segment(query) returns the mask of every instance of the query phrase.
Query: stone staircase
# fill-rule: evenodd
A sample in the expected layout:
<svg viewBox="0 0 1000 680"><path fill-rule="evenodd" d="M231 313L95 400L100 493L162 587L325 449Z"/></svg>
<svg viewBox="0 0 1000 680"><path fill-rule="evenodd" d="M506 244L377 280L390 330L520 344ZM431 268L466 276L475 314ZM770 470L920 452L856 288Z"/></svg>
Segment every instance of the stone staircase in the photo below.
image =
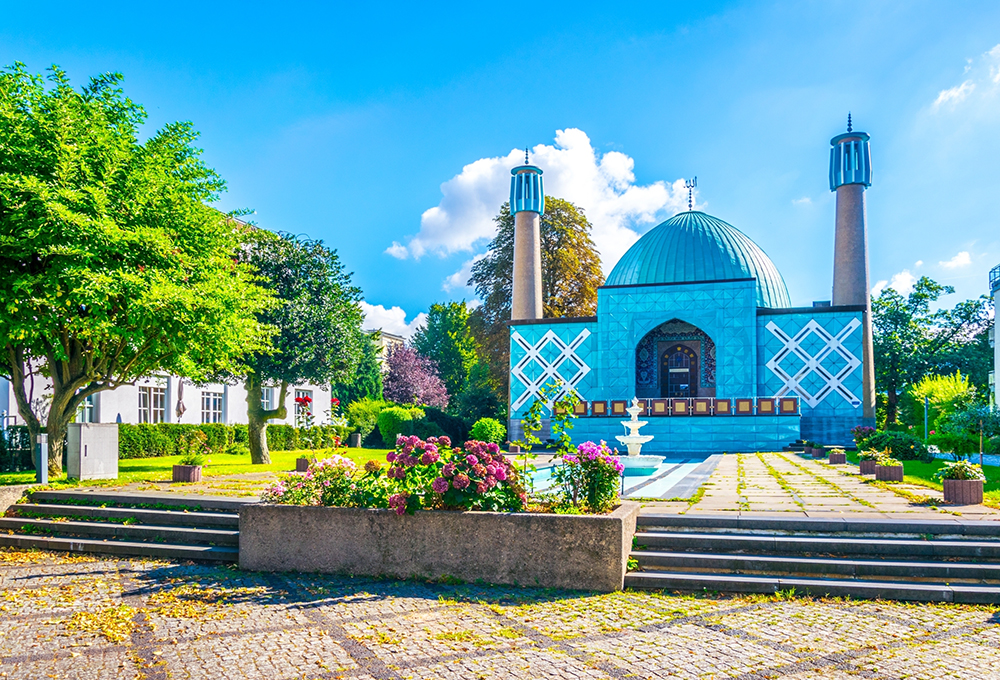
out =
<svg viewBox="0 0 1000 680"><path fill-rule="evenodd" d="M735 516L706 515L640 515L631 556L639 563L639 570L627 573L624 586L637 589L762 593L794 590L799 595L968 603L1000 603L1000 521L948 521Z"/></svg>
<svg viewBox="0 0 1000 680"><path fill-rule="evenodd" d="M239 553L239 506L251 501L243 499L162 494L95 491L39 491L31 494L31 502L12 505L0 520L0 546L144 557L237 562Z"/></svg>

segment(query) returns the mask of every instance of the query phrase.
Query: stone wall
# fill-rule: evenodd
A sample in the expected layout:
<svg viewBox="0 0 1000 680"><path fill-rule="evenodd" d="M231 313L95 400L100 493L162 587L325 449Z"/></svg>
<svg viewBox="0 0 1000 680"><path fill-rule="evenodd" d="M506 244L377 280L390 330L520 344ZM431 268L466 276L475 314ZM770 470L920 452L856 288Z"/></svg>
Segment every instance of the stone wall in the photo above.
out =
<svg viewBox="0 0 1000 680"><path fill-rule="evenodd" d="M10 506L14 504L21 498L24 493L34 485L22 485L0 486L0 516L2 516Z"/></svg>
<svg viewBox="0 0 1000 680"><path fill-rule="evenodd" d="M251 504L240 508L240 568L259 571L295 571L377 576L430 578L454 577L464 581L611 592L621 589L639 508L637 503L626 501L610 515L559 515L549 514L423 511L399 517L391 510Z"/></svg>

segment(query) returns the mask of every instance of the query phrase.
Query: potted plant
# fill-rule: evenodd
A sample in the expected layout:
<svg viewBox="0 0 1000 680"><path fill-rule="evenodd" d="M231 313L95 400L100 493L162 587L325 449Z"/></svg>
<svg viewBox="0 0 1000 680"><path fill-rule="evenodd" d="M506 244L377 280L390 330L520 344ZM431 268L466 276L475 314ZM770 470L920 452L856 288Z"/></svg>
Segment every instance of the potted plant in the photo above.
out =
<svg viewBox="0 0 1000 680"><path fill-rule="evenodd" d="M983 503L983 492L985 476L980 465L973 464L966 460L960 460L953 463L948 463L936 471L934 476L942 480L945 502L963 505L977 505Z"/></svg>
<svg viewBox="0 0 1000 680"><path fill-rule="evenodd" d="M315 463L317 459L315 456L310 457L300 457L296 459L296 472L302 473L307 472L311 463Z"/></svg>
<svg viewBox="0 0 1000 680"><path fill-rule="evenodd" d="M904 467L902 462L890 456L887 453L880 456L876 461L876 480L888 482L903 482Z"/></svg>
<svg viewBox="0 0 1000 680"><path fill-rule="evenodd" d="M864 451L859 452L859 460L860 474L864 475L875 474L876 470L877 461L883 454L880 452L873 449L869 449Z"/></svg>
<svg viewBox="0 0 1000 680"><path fill-rule="evenodd" d="M844 449L840 448L835 448L830 451L829 456L829 464L834 465L846 464L846 453Z"/></svg>
<svg viewBox="0 0 1000 680"><path fill-rule="evenodd" d="M805 440L803 443L803 454L808 456L812 456L812 448L815 444L810 440Z"/></svg>
<svg viewBox="0 0 1000 680"><path fill-rule="evenodd" d="M824 446L820 443L814 442L812 444L811 455L813 459L822 459L825 455L826 451Z"/></svg>
<svg viewBox="0 0 1000 680"><path fill-rule="evenodd" d="M172 482L192 483L201 481L202 466L208 462L205 455L208 450L207 435L200 430L194 430L181 436L179 443L181 458L178 463L172 467Z"/></svg>

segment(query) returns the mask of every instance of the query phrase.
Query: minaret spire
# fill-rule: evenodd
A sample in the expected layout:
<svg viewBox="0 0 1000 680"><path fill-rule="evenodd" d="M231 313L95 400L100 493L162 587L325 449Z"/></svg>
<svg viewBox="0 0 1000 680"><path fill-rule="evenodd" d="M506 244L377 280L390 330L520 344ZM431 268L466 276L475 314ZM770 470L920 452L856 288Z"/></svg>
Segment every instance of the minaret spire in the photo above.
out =
<svg viewBox="0 0 1000 680"><path fill-rule="evenodd" d="M851 114L849 111L848 117L847 128L847 132L852 132L852 125Z"/></svg>
<svg viewBox="0 0 1000 680"><path fill-rule="evenodd" d="M512 278L512 320L539 319L543 318L540 223L540 217L544 210L544 194L541 169L529 164L529 148L525 148L525 165L513 168L510 190L510 211L514 218L514 254Z"/></svg>

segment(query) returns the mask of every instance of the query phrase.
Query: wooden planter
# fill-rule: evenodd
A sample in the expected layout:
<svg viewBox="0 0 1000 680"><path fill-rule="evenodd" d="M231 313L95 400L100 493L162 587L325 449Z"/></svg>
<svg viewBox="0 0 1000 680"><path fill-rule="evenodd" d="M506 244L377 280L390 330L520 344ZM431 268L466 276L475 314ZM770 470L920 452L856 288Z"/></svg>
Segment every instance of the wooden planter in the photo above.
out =
<svg viewBox="0 0 1000 680"><path fill-rule="evenodd" d="M982 504L984 483L982 480L959 480L945 479L943 482L945 502L961 505L975 505Z"/></svg>
<svg viewBox="0 0 1000 680"><path fill-rule="evenodd" d="M877 461L873 460L861 460L859 463L860 470L860 474L865 475L876 474Z"/></svg>
<svg viewBox="0 0 1000 680"><path fill-rule="evenodd" d="M174 465L172 468L172 482L192 483L201 481L202 466L186 465Z"/></svg>
<svg viewBox="0 0 1000 680"><path fill-rule="evenodd" d="M306 458L296 458L296 472L305 472L309 470L310 459Z"/></svg>
<svg viewBox="0 0 1000 680"><path fill-rule="evenodd" d="M904 467L901 465L895 466L890 466L876 465L876 480L890 482L903 482L903 477Z"/></svg>
<svg viewBox="0 0 1000 680"><path fill-rule="evenodd" d="M824 448L811 448L812 459L820 459L824 458L826 451Z"/></svg>
<svg viewBox="0 0 1000 680"><path fill-rule="evenodd" d="M829 463L832 465L839 465L846 464L846 453L829 453Z"/></svg>

